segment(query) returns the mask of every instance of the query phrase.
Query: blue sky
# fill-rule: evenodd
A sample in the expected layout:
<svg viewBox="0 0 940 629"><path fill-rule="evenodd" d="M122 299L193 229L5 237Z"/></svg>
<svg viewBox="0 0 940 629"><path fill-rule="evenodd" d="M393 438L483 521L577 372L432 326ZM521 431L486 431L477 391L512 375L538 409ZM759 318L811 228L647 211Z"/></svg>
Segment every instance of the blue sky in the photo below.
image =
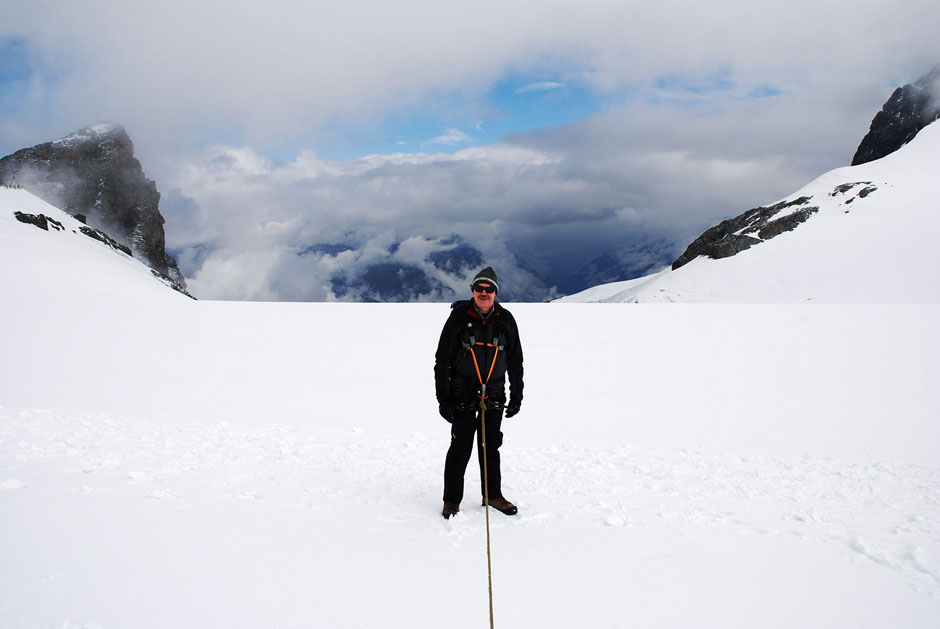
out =
<svg viewBox="0 0 940 629"><path fill-rule="evenodd" d="M344 121L341 115L324 132L314 148L320 157L331 160L349 160L376 153L451 153L465 148L495 143L508 134L558 126L584 119L603 110L605 106L604 98L587 85L542 74L514 75L497 80L483 93L469 97L464 93L437 94L427 107L351 123ZM290 149L273 147L264 154L281 159L292 159Z"/></svg>
<svg viewBox="0 0 940 629"><path fill-rule="evenodd" d="M27 41L23 38L14 37L12 38L0 39L0 114L4 117L11 117L20 114L26 106L26 101L22 94L32 75L32 70L27 48Z"/></svg>
<svg viewBox="0 0 940 629"><path fill-rule="evenodd" d="M319 157L328 160L352 160L372 154L417 153L452 153L466 148L497 143L509 135L547 129L577 122L641 98L651 105L675 105L691 109L712 107L718 102L774 98L783 94L783 90L768 84L738 85L729 69L721 69L699 76L674 74L652 77L646 86L631 86L612 93L600 93L589 84L570 78L554 77L538 70L529 75L513 74L497 79L483 92L470 96L463 92L439 93L407 110L350 121L341 112L323 126L313 147ZM280 143L262 142L260 149L262 154L274 160L289 161L296 157L298 145L288 139ZM216 129L214 140L238 144L241 140L233 130ZM212 138L212 129L206 129L206 138Z"/></svg>

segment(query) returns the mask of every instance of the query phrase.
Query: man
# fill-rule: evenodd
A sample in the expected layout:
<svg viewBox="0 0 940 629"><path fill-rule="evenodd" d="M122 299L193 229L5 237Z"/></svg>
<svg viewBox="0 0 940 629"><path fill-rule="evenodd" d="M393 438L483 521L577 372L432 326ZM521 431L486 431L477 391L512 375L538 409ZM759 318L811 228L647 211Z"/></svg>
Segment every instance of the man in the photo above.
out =
<svg viewBox="0 0 940 629"><path fill-rule="evenodd" d="M522 402L523 380L523 356L516 323L511 313L495 301L499 291L496 273L490 266L478 273L471 283L472 299L453 302L449 316L443 328L435 357L434 375L440 415L451 424L451 443L447 453L444 472L443 517L448 518L458 513L464 490L464 474L471 456L475 434L481 475L481 493L486 496L483 480L483 456L480 401L485 402L486 453L489 505L508 515L517 514L517 507L503 497L501 489L500 460L499 450L503 436L500 428L504 409L507 419L518 413ZM507 404L505 387L508 373L510 396Z"/></svg>

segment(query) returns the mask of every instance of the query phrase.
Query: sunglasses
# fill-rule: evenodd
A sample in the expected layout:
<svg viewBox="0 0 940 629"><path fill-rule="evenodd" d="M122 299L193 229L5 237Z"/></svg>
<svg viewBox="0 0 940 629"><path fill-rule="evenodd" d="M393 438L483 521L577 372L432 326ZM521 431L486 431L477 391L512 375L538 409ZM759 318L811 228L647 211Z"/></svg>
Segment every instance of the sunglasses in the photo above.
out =
<svg viewBox="0 0 940 629"><path fill-rule="evenodd" d="M473 286L473 292L485 292L491 294L497 290L494 286L490 285L485 286L477 284L478 285Z"/></svg>

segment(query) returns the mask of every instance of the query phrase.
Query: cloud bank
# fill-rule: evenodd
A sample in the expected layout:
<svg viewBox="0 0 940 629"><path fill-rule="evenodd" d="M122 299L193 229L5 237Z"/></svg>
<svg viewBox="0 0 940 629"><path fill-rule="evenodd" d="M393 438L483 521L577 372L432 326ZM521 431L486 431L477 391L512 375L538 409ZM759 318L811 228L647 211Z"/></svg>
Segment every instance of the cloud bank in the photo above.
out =
<svg viewBox="0 0 940 629"><path fill-rule="evenodd" d="M453 236L482 254L481 260L516 280L516 298L545 299L563 279L600 254L654 240L659 262L666 265L704 228L730 214L783 197L808 181L825 164L800 157L813 152L826 130L810 124L799 137L779 137L777 153L748 138L758 130L772 127L790 108L747 102L730 118L717 114L691 117L678 106L650 113L622 111L596 116L579 124L509 137L502 143L445 153L374 155L346 162L324 161L308 150L289 163L266 159L249 147L216 146L189 161L177 180L180 186L163 200L168 237L195 294L225 298L288 299L378 298L371 294L352 291L338 296L332 286L338 273L354 277L381 262L422 270L439 282L413 298L442 300L466 292L465 276L480 269L471 267L453 277L439 272L431 254L456 248Z"/></svg>

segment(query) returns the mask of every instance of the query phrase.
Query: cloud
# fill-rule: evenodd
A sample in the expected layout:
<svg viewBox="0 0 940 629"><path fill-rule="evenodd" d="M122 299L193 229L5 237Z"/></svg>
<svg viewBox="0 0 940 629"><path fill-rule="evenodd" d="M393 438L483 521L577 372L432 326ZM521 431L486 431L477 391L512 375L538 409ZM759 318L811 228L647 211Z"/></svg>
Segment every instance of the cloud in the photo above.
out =
<svg viewBox="0 0 940 629"><path fill-rule="evenodd" d="M454 128L448 128L443 134L428 140L421 145L425 146L442 145L453 146L473 142L472 138L461 130Z"/></svg>
<svg viewBox="0 0 940 629"><path fill-rule="evenodd" d="M459 100L485 108L484 94L505 75L560 74L609 97L623 97L666 76L725 75L744 85L766 84L787 92L836 81L841 77L883 89L886 79L907 79L924 71L924 60L940 57L933 6L925 0L901 0L887 13L873 0L827 2L823 7L807 0L765 2L758 9L745 2L727 0L706 6L691 0L635 6L597 0L574 4L519 0L510 9L494 1L462 5L416 0L400 5L371 0L327 4L293 0L274 0L263 5L245 0L232 0L221 10L212 3L167 0L114 10L111 0L14 0L0 28L0 37L26 41L36 82L32 93L42 94L43 122L31 117L23 125L56 124L61 135L99 119L120 120L148 150L162 153L210 136L269 149L290 142L295 150L310 145L338 123L351 126ZM47 130L36 141L49 139Z"/></svg>
<svg viewBox="0 0 940 629"><path fill-rule="evenodd" d="M194 294L209 297L238 294L237 264L251 265L250 276L267 278L267 294L257 283L247 283L245 297L293 299L377 298L356 280L378 263L389 273L418 269L434 281L419 298L446 300L464 291L464 276L439 272L432 261L435 254L454 247L454 233L488 263L511 275L527 299L545 299L553 285L605 251L657 243L659 256L668 255L670 242L676 254L706 227L746 209L775 201L799 188L831 164L843 165L857 138L844 138L841 151L819 151L819 143L837 143L826 137L831 121L821 115L800 134L773 138L774 150L752 137L760 130L776 127L792 109L788 104L746 99L738 102L732 115L719 111L692 115L680 105L657 109L618 109L572 125L510 136L500 143L445 153L374 155L351 161L322 160L312 151L304 151L291 163L269 160L250 147L217 146L183 161L175 177L181 191L164 199L168 241L177 250ZM278 251L278 257L263 258L246 252ZM342 296L332 286L337 275L342 277ZM217 258L225 264L207 264Z"/></svg>
<svg viewBox="0 0 940 629"><path fill-rule="evenodd" d="M249 299L294 299L375 298L366 286L357 286L360 276L375 265L390 264L403 268L418 268L435 282L418 299L452 300L477 268L442 270L435 266L433 253L447 251L464 242L491 263L505 268L507 277L516 277L516 295L538 299L545 295L537 278L522 270L509 270L518 265L506 245L505 223L514 224L512 199L492 200L526 169L548 167L554 159L540 152L512 146L465 149L454 154L374 155L348 162L325 162L308 150L291 163L270 161L248 147L215 146L180 169L180 187L163 198L168 243L186 271L193 293L203 297L229 298L238 293ZM242 282L233 270L244 264L250 281ZM494 173L503 173L500 185ZM452 235L465 235L457 242Z"/></svg>
<svg viewBox="0 0 940 629"><path fill-rule="evenodd" d="M546 81L541 81L527 84L515 90L515 94L521 94L538 91L548 91L561 88L565 85L562 83Z"/></svg>
<svg viewBox="0 0 940 629"><path fill-rule="evenodd" d="M934 109L940 109L940 63L937 64L925 78L925 86L927 90L928 106Z"/></svg>

